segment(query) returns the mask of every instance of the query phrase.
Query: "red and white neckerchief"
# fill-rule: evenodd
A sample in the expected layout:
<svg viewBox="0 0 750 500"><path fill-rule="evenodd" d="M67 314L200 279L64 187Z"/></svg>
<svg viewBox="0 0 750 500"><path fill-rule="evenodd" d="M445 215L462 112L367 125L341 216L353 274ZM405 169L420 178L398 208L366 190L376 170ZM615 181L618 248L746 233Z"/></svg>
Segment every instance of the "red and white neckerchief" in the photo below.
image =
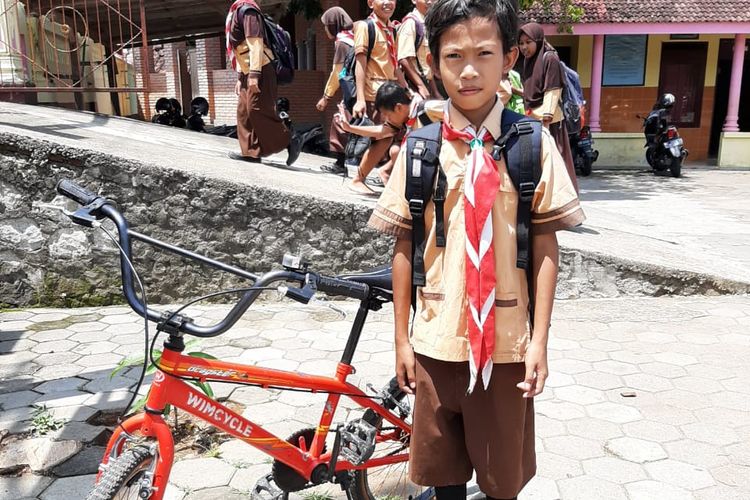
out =
<svg viewBox="0 0 750 500"><path fill-rule="evenodd" d="M257 4L254 0L235 0L231 6L225 22L225 32L227 56L230 62L230 67L236 71L241 72L240 66L237 61L234 49L231 45L230 40L231 27L233 18L236 11L238 9L244 5L251 5L258 9Z"/></svg>
<svg viewBox="0 0 750 500"><path fill-rule="evenodd" d="M343 30L336 34L336 40L345 44L353 47L355 43L354 40L354 35L352 30Z"/></svg>
<svg viewBox="0 0 750 500"><path fill-rule="evenodd" d="M374 13L369 17L373 19L379 29L383 32L386 39L389 58L394 67L394 71L398 68L397 49L394 39L393 25L389 21L389 25L384 25Z"/></svg>
<svg viewBox="0 0 750 500"><path fill-rule="evenodd" d="M470 379L468 393L473 391L480 369L484 388L488 388L493 366L492 356L495 342L495 312L496 282L493 237L492 210L501 182L501 178L496 163L484 147L485 142L494 140L492 136L484 127L478 132L471 125L460 131L453 128L450 123L446 105L442 130L444 139L451 141L459 140L469 144L470 148L464 180L464 205L466 233L466 286L468 302L467 319L468 326Z"/></svg>

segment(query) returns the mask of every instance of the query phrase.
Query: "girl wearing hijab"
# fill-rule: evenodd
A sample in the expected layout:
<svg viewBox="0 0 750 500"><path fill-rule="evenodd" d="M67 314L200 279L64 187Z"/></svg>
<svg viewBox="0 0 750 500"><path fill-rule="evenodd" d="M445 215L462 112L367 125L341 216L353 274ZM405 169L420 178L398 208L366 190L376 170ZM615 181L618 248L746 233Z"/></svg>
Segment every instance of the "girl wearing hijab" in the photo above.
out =
<svg viewBox="0 0 750 500"><path fill-rule="evenodd" d="M541 120L555 140L559 151L563 159L572 182L578 193L578 187L568 135L563 118L563 113L559 103L561 97L563 84L563 77L557 52L545 39L543 29L538 23L528 23L521 28L519 36L519 48L524 58L522 75L524 94L524 103L528 115Z"/></svg>
<svg viewBox="0 0 750 500"><path fill-rule="evenodd" d="M321 112L325 110L329 102L335 94L339 87L339 76L348 53L354 48L353 21L342 7L332 7L324 12L321 18L327 35L330 40L335 40L334 44L335 48L332 69L326 84L323 97L319 100L316 106L317 110ZM344 150L347 138L347 134L335 120L330 125L329 142L331 151L336 155L337 159L335 163L321 167L325 171L337 174L346 174L344 163Z"/></svg>

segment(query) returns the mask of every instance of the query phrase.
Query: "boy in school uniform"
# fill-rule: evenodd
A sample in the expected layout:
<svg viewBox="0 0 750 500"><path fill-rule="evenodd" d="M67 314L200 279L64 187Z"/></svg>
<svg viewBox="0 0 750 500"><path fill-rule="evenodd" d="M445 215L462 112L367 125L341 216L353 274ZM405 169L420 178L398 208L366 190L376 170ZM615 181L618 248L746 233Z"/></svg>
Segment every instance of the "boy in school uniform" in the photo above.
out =
<svg viewBox="0 0 750 500"><path fill-rule="evenodd" d="M427 58L429 51L427 36L425 32L424 17L434 0L412 0L415 8L404 17L398 31L398 57L399 63L410 86L424 99L438 96L438 91L434 84Z"/></svg>
<svg viewBox="0 0 750 500"><path fill-rule="evenodd" d="M394 82L387 82L378 89L375 102L375 107L383 120L383 124L370 126L360 126L349 124L343 103L339 103L339 113L333 116L335 123L348 133L371 138L374 142L374 148L381 142L389 147L388 152L389 160L379 168L379 174L386 184L403 140L408 131L418 127L420 123L420 114L425 114L428 122L438 121L442 116L444 101L422 101L421 97L415 94L410 98L406 90ZM365 179L374 167L377 160L373 155L365 155L362 160L358 169L358 175Z"/></svg>
<svg viewBox="0 0 750 500"><path fill-rule="evenodd" d="M382 119L375 106L375 100L378 89L386 82L396 82L403 87L408 87L398 64L395 30L391 20L396 4L395 0L367 0L372 13L367 20L356 23L354 27L355 54L356 58L355 73L357 96L352 112L354 119L366 115L377 124L382 123ZM389 144L380 142L373 145L362 160L377 163L386 159ZM359 171L353 178L349 186L351 190L360 194L373 194L372 190L365 184L365 179ZM368 60L368 21L375 24L375 40Z"/></svg>
<svg viewBox="0 0 750 500"><path fill-rule="evenodd" d="M516 218L519 198L503 158L495 161L489 153L499 136L503 105L496 93L501 78L514 64L518 54L514 41L518 27L514 0L442 0L431 7L426 19L435 76L441 79L448 94L442 126L442 145L438 156L448 182L443 209L445 247L436 247L435 205L431 200L424 208L424 229L426 248L424 253L425 285L417 290L415 319L410 333L409 324L412 290L412 217L406 197L406 147L399 154L390 179L368 223L374 228L396 237L393 260L396 372L402 391L415 394L410 460L410 480L420 485L436 487L437 500L466 499L466 484L475 470L479 486L489 499L514 499L536 472L533 398L542 392L548 374L547 341L558 269L558 250L555 231L577 225L585 219L563 161L548 132L542 129L541 160L542 173L532 198L530 239L534 312L531 324L526 270L517 268Z"/></svg>

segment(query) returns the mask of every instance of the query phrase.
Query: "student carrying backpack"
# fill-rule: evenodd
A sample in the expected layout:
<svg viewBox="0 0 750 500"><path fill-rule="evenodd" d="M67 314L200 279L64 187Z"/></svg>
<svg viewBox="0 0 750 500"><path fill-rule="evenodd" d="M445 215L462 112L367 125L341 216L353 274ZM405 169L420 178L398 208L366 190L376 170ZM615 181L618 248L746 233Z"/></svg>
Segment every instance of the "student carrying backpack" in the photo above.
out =
<svg viewBox="0 0 750 500"><path fill-rule="evenodd" d="M567 131L569 135L577 134L581 128L581 109L585 102L580 83L580 79L578 73L569 67L561 60L559 62L563 82L560 104L565 121Z"/></svg>
<svg viewBox="0 0 750 500"><path fill-rule="evenodd" d="M295 60L290 34L280 26L269 16L261 12L257 7L252 4L247 4L241 8L241 15L248 11L252 11L256 13L262 21L263 27L263 36L266 44L273 52L273 56L272 64L277 76L277 84L282 85L293 83Z"/></svg>
<svg viewBox="0 0 750 500"><path fill-rule="evenodd" d="M346 58L341 72L339 75L339 85L341 89L345 107L351 113L357 98L356 81L356 76L355 72L356 66L356 57L354 47L352 47ZM363 21L367 23L368 37L368 41L367 60L369 61L373 50L376 36L375 29L375 23L370 17Z"/></svg>
<svg viewBox="0 0 750 500"><path fill-rule="evenodd" d="M438 161L442 140L441 123L431 123L411 132L406 139L406 187L405 198L409 205L412 221L412 306L416 307L416 289L426 285L424 255L427 242L425 233L424 210L430 200L434 201L436 226L436 247L446 247L446 234L443 208L447 186L446 176ZM541 154L542 126L540 122L506 109L501 114L501 137L494 143L492 157L497 161L504 157L510 178L519 195L517 218L517 257L516 266L527 271L529 287L532 282L530 275L532 267L530 237L532 199L541 175ZM533 322L533 293L529 293L530 311Z"/></svg>

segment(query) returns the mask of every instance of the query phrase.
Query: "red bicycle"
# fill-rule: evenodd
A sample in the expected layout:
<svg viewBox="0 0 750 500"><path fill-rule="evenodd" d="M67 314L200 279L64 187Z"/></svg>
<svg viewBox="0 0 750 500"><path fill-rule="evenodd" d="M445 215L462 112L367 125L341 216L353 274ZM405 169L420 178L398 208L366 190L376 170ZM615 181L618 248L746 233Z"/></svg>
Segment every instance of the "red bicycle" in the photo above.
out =
<svg viewBox="0 0 750 500"><path fill-rule="evenodd" d="M326 483L339 484L348 498L357 500L409 498L429 499L434 490L419 487L409 481L407 472L411 406L394 378L377 394L368 394L346 380L355 370L351 362L369 311L378 310L392 299L390 269L386 268L363 274L331 277L315 273L297 259L285 257L284 268L259 276L133 231L112 202L64 179L57 186L58 192L83 206L68 215L77 224L104 229L120 248L123 291L130 306L147 321L158 323L157 330L168 335L143 412L123 420L116 428L108 444L89 500L137 498L159 500L163 497L174 458L173 433L164 418L165 406L175 406L273 457L272 472L256 483L252 498L287 500L289 493ZM230 329L263 291L268 289L281 290L286 297L304 304L310 303L318 292L358 299L359 307L335 375L331 377L257 367L184 355L184 336L214 337ZM161 312L148 307L145 296L138 297L133 280L140 282L131 263L132 238L253 281L224 319L212 326L199 326L179 311ZM280 438L193 387L187 381L236 383L266 388L299 390L328 394L316 429L302 429L286 439ZM350 398L364 410L360 418L335 423L336 410L342 397ZM99 221L106 218L114 222L119 236L115 238ZM151 343L151 352L156 341L155 336Z"/></svg>

